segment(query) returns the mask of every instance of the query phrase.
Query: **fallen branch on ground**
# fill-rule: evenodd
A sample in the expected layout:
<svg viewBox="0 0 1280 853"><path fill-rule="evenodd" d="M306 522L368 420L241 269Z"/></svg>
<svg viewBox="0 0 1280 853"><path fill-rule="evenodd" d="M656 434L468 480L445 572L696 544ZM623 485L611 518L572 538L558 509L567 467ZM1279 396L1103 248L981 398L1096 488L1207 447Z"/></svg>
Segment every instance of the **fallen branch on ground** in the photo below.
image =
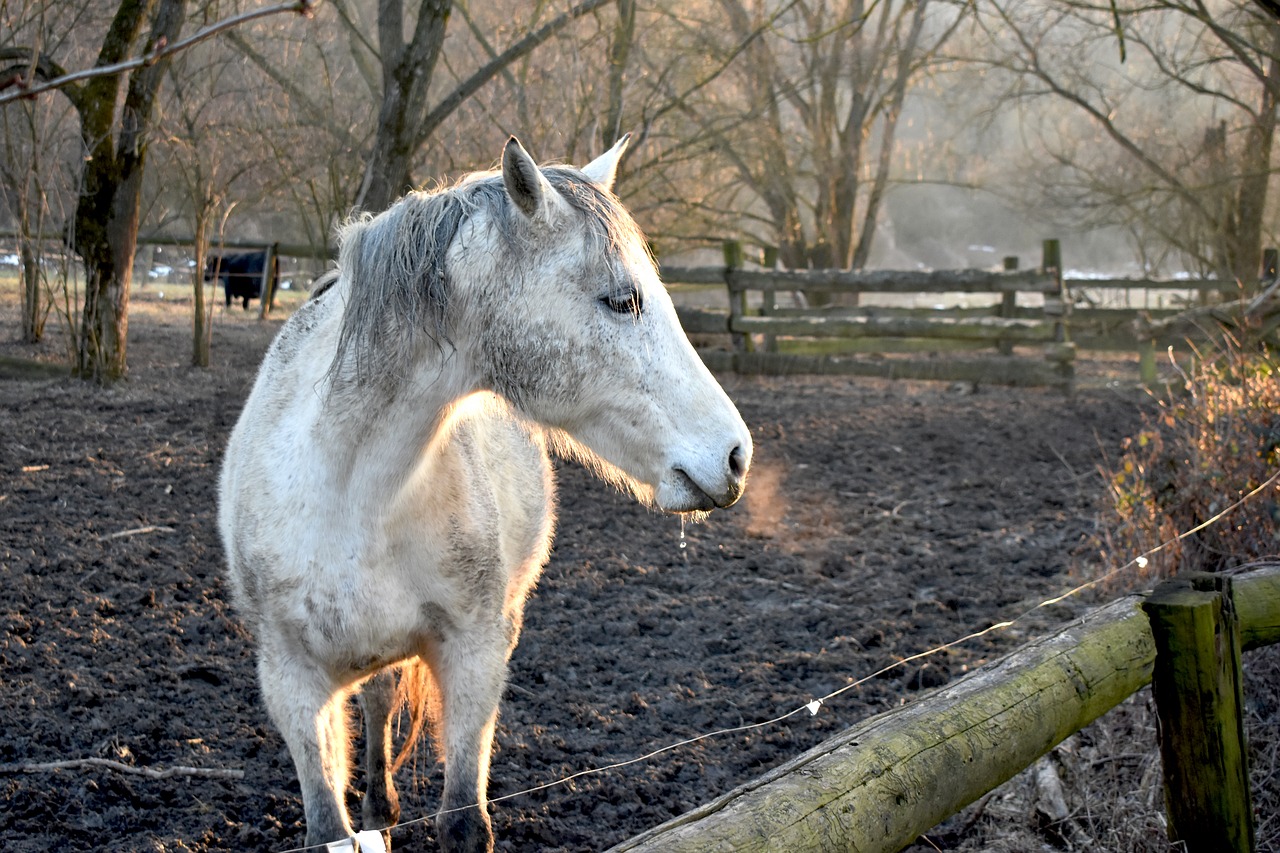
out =
<svg viewBox="0 0 1280 853"><path fill-rule="evenodd" d="M0 764L0 775L7 774L49 772L64 770L80 770L94 768L103 768L127 774L142 776L151 779L166 779L178 776L189 776L211 778L243 779L245 775L243 770L216 768L202 768L183 766L174 766L166 768L139 767L104 758L87 758L41 763L19 764Z"/></svg>
<svg viewBox="0 0 1280 853"><path fill-rule="evenodd" d="M99 541L103 541L156 532L174 532L174 528L166 526L155 525L147 526L120 531L99 537Z"/></svg>

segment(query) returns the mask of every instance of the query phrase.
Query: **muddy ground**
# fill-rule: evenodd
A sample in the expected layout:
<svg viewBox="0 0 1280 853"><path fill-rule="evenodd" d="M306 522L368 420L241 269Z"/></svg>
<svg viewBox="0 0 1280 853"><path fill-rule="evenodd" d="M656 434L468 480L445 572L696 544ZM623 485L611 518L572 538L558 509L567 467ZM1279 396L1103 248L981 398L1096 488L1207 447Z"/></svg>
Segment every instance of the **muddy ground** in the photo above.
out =
<svg viewBox="0 0 1280 853"><path fill-rule="evenodd" d="M882 675L781 723L698 741L642 761L522 794L582 771L624 762L704 733L771 720L920 651L1006 619L1067 588L1090 559L1100 459L1139 423L1137 395L1096 382L1068 399L1058 392L822 378L748 379L722 378L754 434L757 463L742 504L681 532L680 520L648 512L571 464L560 465L560 519L555 551L528 612L502 711L489 791L499 851L599 851L731 789L869 715L909 701L1069 616L1079 604L1055 605L1004 631ZM69 379L0 380L0 766L0 815L4 850L284 850L304 844L303 816L291 760L258 699L250 638L229 608L215 523L216 475L223 446L277 323L218 309L212 371L187 368L187 314L158 307L141 296L130 318L130 379L107 391ZM20 773L13 766L102 757L138 768L213 768L245 772L241 780L181 775L157 779L96 767ZM403 786L404 819L426 818L437 805L440 772L427 755ZM11 305L0 317L0 355L55 357L56 332L44 348L17 347ZM396 842L433 850L433 829L427 820L396 831Z"/></svg>

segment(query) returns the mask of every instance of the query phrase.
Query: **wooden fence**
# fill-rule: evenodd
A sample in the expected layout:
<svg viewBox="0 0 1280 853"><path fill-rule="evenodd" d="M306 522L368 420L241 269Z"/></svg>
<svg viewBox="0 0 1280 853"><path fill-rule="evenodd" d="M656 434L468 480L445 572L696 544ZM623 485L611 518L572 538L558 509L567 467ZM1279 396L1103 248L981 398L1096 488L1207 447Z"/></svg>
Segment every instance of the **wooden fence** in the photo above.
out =
<svg viewBox="0 0 1280 853"><path fill-rule="evenodd" d="M610 853L709 853L713 851L787 851L856 850L860 853L892 853L1033 763L1040 756L1150 682L1158 667L1157 638L1143 608L1148 596L1130 595L1097 609L1048 636L1028 644L912 704L867 719L787 763L709 803L611 849ZM1280 565L1234 576L1229 607L1220 606L1238 627L1238 647L1246 650L1280 642ZM1208 846L1187 843L1190 852L1246 849L1223 845L1224 834L1211 824L1198 827L1211 840ZM1167 731L1170 724L1161 706L1161 725Z"/></svg>
<svg viewBox="0 0 1280 853"><path fill-rule="evenodd" d="M1159 324L1186 309L1185 293L1210 302L1241 295L1235 281L1063 278L1059 240L1045 240L1039 267L1019 271L1017 258L1005 258L1003 271L971 270L928 272L746 269L740 244L726 242L724 267L662 267L662 279L672 285L724 285L728 298L728 313L678 307L682 324L691 335L728 334L733 344L730 350L703 349L703 358L711 368L753 374L817 373L1069 387L1074 379L1074 361L1078 349L1137 352L1148 358L1155 347L1182 342L1177 332L1158 332ZM912 308L854 304L873 294L986 294L991 305L978 307ZM1101 305L1100 294L1127 294L1123 308ZM1275 251L1269 249L1262 281L1275 278ZM801 307L779 306L779 293L798 294ZM1160 291L1184 294L1184 302L1163 302ZM1141 294L1139 306L1128 306L1128 294Z"/></svg>

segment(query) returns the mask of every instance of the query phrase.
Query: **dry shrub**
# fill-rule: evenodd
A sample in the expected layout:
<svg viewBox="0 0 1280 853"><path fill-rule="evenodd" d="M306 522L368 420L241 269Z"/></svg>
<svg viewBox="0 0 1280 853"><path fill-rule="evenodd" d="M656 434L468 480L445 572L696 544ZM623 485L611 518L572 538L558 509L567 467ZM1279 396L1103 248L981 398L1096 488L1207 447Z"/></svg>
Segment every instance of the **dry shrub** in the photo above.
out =
<svg viewBox="0 0 1280 853"><path fill-rule="evenodd" d="M1115 467L1103 471L1112 498L1099 526L1104 565L1118 566L1141 554L1146 574L1161 578L1182 571L1223 571L1273 557L1280 551L1280 409L1280 361L1266 351L1228 343L1209 357L1198 358L1196 366L1146 420L1143 430L1126 440Z"/></svg>

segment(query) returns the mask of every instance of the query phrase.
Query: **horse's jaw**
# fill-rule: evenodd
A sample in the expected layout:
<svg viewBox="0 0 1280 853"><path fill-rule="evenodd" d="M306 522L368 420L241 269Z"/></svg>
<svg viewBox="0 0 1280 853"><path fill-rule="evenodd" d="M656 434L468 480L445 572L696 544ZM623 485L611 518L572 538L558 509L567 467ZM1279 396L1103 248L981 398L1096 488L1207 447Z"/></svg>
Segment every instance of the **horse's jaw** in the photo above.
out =
<svg viewBox="0 0 1280 853"><path fill-rule="evenodd" d="M589 468L595 475L632 496L644 505L669 513L694 513L701 516L712 510L732 506L743 495L751 454L750 434L743 425L737 452L728 454L732 460L724 467L709 463L695 454L679 454L664 467L633 475L563 429L547 428L544 433L550 447L561 457L575 460Z"/></svg>

